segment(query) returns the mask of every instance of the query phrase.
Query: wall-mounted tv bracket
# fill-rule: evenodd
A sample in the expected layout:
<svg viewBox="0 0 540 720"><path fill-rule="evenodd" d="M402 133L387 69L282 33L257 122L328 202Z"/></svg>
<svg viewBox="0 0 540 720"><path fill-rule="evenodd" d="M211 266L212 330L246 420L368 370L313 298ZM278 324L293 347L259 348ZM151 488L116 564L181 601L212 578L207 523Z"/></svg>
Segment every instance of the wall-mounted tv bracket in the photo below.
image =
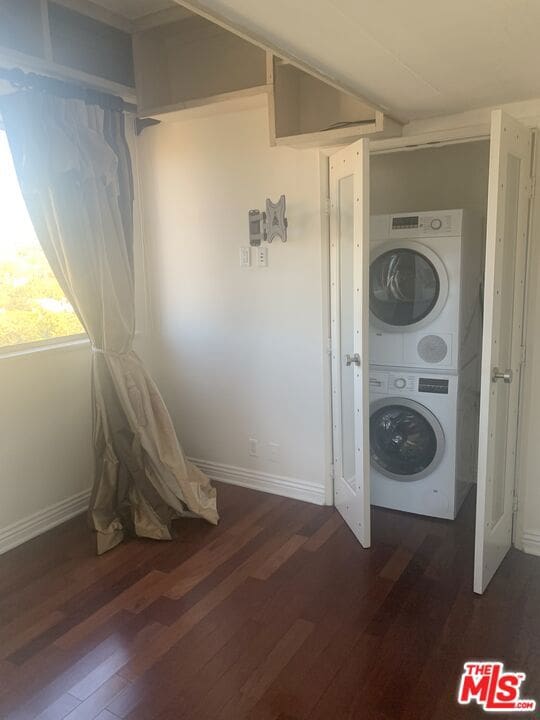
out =
<svg viewBox="0 0 540 720"><path fill-rule="evenodd" d="M249 221L250 246L260 246L262 241L272 242L275 237L280 237L283 243L287 241L287 235L288 221L286 217L286 199L283 194L277 203L273 203L270 199L266 199L266 212L256 209L250 210L248 215Z"/></svg>
<svg viewBox="0 0 540 720"><path fill-rule="evenodd" d="M285 195L282 195L277 203L272 203L270 199L266 199L266 226L268 238L267 239L270 244L275 237L280 237L283 243L287 241L287 232L288 222L285 216L286 212L286 200Z"/></svg>
<svg viewBox="0 0 540 720"><path fill-rule="evenodd" d="M262 212L257 209L253 209L248 212L250 245L253 246L260 246L263 239L266 240L266 213Z"/></svg>

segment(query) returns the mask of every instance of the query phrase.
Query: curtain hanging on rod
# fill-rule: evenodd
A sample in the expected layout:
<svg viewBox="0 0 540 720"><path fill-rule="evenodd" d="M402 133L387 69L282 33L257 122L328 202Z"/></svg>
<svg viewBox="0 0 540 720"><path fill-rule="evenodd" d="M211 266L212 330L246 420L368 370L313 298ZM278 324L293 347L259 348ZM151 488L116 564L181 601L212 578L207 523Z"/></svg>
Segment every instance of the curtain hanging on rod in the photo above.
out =
<svg viewBox="0 0 540 720"><path fill-rule="evenodd" d="M90 105L95 105L106 110L115 110L119 112L137 112L137 105L125 102L123 98L88 87L49 76L26 72L17 67L8 69L0 66L0 78L8 82L15 88L19 90L33 90L37 92L45 92L60 98L69 99L79 99Z"/></svg>
<svg viewBox="0 0 540 720"><path fill-rule="evenodd" d="M46 79L28 89L0 98L0 109L23 194L40 243L60 284L87 331L92 345L92 388L95 471L89 513L90 522L96 533L98 554L113 548L128 534L157 539L170 539L171 520L178 517L195 515L217 524L216 494L207 477L185 459L161 394L133 349L135 324L133 250L133 187L130 156L126 139L123 109L112 96L91 97L86 89L82 98L66 84Z"/></svg>

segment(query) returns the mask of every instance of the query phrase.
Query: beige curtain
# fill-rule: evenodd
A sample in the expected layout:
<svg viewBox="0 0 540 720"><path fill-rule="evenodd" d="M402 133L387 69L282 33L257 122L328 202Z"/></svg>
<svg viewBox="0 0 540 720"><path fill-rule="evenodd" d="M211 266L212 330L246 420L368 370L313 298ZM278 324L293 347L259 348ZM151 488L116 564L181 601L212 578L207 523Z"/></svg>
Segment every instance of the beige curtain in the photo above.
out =
<svg viewBox="0 0 540 720"><path fill-rule="evenodd" d="M186 460L179 444L168 411L156 387L132 348L135 324L134 303L132 183L130 158L124 131L124 116L118 109L104 108L88 100L59 97L44 92L24 91L2 99L0 107L23 194L38 237L55 274L88 333L92 344L93 439L95 450L95 477L89 512L90 521L97 534L97 549L100 554L120 543L126 533L157 539L170 539L171 519L194 514L217 524L216 494L206 476Z"/></svg>

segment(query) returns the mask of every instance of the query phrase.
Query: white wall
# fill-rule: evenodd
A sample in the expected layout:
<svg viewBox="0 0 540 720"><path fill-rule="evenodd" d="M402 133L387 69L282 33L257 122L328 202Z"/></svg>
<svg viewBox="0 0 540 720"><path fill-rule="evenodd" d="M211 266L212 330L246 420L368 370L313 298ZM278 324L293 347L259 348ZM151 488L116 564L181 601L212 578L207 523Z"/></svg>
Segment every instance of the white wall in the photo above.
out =
<svg viewBox="0 0 540 720"><path fill-rule="evenodd" d="M200 460L211 475L322 502L328 461L325 425L326 400L323 373L323 288L327 284L322 258L319 163L318 152L268 147L267 110L263 108L178 123L165 123L144 131L139 142L147 248L153 259L153 302L157 310L159 327L153 340L156 373L186 454ZM289 241L268 246L268 268L239 268L239 248L248 244L248 210L263 207L267 196L276 201L283 192L287 198ZM259 457L249 455L249 437L259 440ZM272 458L269 443L278 444L277 457Z"/></svg>
<svg viewBox="0 0 540 720"><path fill-rule="evenodd" d="M87 503L87 493L91 480L92 463L91 448L90 353L88 345L50 349L32 353L0 358L0 446L1 468L0 497L0 551L4 551L72 514L82 511Z"/></svg>
<svg viewBox="0 0 540 720"><path fill-rule="evenodd" d="M481 141L416 150L372 155L370 163L371 199L371 214L463 208L476 210L485 219L486 214L489 161L489 142Z"/></svg>

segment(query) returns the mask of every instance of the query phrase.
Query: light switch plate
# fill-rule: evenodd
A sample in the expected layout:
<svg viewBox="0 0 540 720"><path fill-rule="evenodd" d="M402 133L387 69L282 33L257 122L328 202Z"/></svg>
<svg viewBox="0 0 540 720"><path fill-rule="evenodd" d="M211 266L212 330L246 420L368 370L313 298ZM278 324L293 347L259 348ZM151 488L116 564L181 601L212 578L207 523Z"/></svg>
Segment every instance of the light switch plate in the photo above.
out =
<svg viewBox="0 0 540 720"><path fill-rule="evenodd" d="M261 246L256 249L257 255L257 266L262 267L268 267L268 248L265 246Z"/></svg>
<svg viewBox="0 0 540 720"><path fill-rule="evenodd" d="M248 246L240 247L240 267L246 268L251 266L251 248Z"/></svg>

